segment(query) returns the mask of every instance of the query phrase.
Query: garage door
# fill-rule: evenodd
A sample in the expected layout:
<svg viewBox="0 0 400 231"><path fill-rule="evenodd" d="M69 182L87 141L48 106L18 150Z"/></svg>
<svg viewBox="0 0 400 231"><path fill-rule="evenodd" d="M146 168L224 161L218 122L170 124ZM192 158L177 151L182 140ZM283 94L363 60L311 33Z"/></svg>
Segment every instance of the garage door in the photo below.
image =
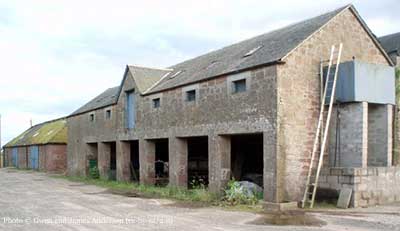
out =
<svg viewBox="0 0 400 231"><path fill-rule="evenodd" d="M13 148L12 151L12 157L13 165L16 167L18 167L18 150L17 148Z"/></svg>
<svg viewBox="0 0 400 231"><path fill-rule="evenodd" d="M38 146L31 146L30 151L30 158L31 168L34 169L38 169L39 167L39 150Z"/></svg>

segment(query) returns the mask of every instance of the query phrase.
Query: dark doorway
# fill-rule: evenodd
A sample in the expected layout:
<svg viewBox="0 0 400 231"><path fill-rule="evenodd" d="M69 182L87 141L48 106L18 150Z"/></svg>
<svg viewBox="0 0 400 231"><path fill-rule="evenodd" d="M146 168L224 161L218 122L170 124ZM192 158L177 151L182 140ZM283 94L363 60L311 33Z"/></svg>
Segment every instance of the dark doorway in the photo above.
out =
<svg viewBox="0 0 400 231"><path fill-rule="evenodd" d="M117 166L116 161L116 142L110 142L110 164L109 179L112 180L116 180L116 164Z"/></svg>
<svg viewBox="0 0 400 231"><path fill-rule="evenodd" d="M164 186L168 185L169 181L169 150L168 139L156 139L158 140L154 140L155 148L155 167L156 185L163 186Z"/></svg>
<svg viewBox="0 0 400 231"><path fill-rule="evenodd" d="M140 171L139 152L139 142L137 141L130 141L130 153L131 165L130 163L131 171L132 181L137 182L139 182L140 176L139 177Z"/></svg>
<svg viewBox="0 0 400 231"><path fill-rule="evenodd" d="M95 172L97 168L98 156L98 144L96 143L87 143L87 151L88 149L87 158L88 162L87 163L87 170L86 174L90 176L91 176L96 173Z"/></svg>
<svg viewBox="0 0 400 231"><path fill-rule="evenodd" d="M204 186L208 186L208 137L192 137L187 139L188 159L188 188L200 187Z"/></svg>
<svg viewBox="0 0 400 231"><path fill-rule="evenodd" d="M263 134L250 134L248 135L235 135L231 136L231 161L232 175L236 180L243 181L249 181L263 187Z"/></svg>

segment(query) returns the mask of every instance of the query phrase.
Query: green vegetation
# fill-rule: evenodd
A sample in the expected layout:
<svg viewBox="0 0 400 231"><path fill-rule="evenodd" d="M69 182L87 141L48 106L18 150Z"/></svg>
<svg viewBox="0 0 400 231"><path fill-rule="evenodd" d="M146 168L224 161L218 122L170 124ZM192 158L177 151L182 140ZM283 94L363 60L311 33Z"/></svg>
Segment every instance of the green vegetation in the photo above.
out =
<svg viewBox="0 0 400 231"><path fill-rule="evenodd" d="M256 195L258 194L252 194L247 193L239 183L233 179L228 182L228 183L227 187L224 192L225 192L225 195L223 199L226 202L231 205L247 204L252 205L256 205L261 198L262 200L262 194Z"/></svg>
<svg viewBox="0 0 400 231"><path fill-rule="evenodd" d="M100 177L98 168L95 166L89 169L89 178L94 179L99 179Z"/></svg>
<svg viewBox="0 0 400 231"><path fill-rule="evenodd" d="M60 119L58 120L50 121L36 125L30 128L15 138L5 145L5 147L9 147L21 145L41 144L52 143L67 143L67 134L66 119Z"/></svg>
<svg viewBox="0 0 400 231"><path fill-rule="evenodd" d="M178 204L182 204L186 206L191 206L195 207L199 206L218 206L230 210L235 210L257 212L262 212L262 205L258 203L259 197L263 198L261 194L254 197L246 198L245 196L235 193L229 195L224 195L221 197L208 191L204 184L197 184L192 189L188 189L173 187L164 187L145 185L134 183L128 183L98 179L57 175L53 175L54 178L60 178L75 182L80 182L85 184L94 185L108 189L111 193L128 196L132 196L146 198L162 198L174 200ZM236 185L235 181L230 181L231 185L227 187L226 192L231 192L235 190Z"/></svg>
<svg viewBox="0 0 400 231"><path fill-rule="evenodd" d="M217 204L218 200L217 196L209 192L204 187L200 187L188 190L188 189L179 188L173 187L161 187L138 184L139 183L126 183L114 181L105 180L101 179L96 179L81 177L59 176L57 175L52 177L67 179L71 181L94 185L110 189L110 190L120 194L130 194L134 193L141 197L150 198L166 198L178 200L182 201L199 202L204 202L212 204Z"/></svg>

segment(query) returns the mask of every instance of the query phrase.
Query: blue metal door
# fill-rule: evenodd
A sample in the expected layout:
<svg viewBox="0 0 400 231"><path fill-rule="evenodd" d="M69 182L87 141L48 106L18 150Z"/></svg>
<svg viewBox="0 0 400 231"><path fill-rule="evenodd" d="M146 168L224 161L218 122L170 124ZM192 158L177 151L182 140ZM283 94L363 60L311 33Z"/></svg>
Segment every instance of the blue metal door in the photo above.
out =
<svg viewBox="0 0 400 231"><path fill-rule="evenodd" d="M12 151L12 159L14 167L18 167L18 150L17 148L13 148Z"/></svg>
<svg viewBox="0 0 400 231"><path fill-rule="evenodd" d="M135 96L133 91L131 91L126 93L126 127L130 129L135 127Z"/></svg>
<svg viewBox="0 0 400 231"><path fill-rule="evenodd" d="M38 146L31 146L30 151L30 158L31 168L34 169L38 169L39 167L39 150Z"/></svg>

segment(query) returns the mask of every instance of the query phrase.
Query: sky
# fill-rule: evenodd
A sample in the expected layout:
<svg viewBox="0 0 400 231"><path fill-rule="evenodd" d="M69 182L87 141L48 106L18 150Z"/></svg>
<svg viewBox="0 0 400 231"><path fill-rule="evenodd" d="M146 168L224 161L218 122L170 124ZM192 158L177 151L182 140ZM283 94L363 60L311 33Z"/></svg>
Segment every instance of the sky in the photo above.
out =
<svg viewBox="0 0 400 231"><path fill-rule="evenodd" d="M2 145L28 128L31 120L35 124L60 117L66 116L106 89L120 84L126 63L152 67L167 67L185 60L280 27L330 11L350 3L354 5L374 33L380 36L400 31L399 0L362 0L358 1L330 0L319 1L311 0L291 0L269 1L241 0L153 1L115 0L111 1L73 0L0 0L0 113L2 117Z"/></svg>

